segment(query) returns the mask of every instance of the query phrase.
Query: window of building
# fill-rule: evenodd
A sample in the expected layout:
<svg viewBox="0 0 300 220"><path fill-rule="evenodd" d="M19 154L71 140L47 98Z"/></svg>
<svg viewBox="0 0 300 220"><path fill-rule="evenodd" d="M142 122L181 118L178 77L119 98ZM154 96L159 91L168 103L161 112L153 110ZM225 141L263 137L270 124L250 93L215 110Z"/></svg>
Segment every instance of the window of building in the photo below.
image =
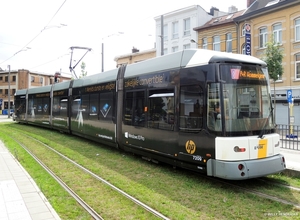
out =
<svg viewBox="0 0 300 220"><path fill-rule="evenodd" d="M264 48L266 47L267 39L267 28L265 27L261 28L259 30L259 46L260 48Z"/></svg>
<svg viewBox="0 0 300 220"><path fill-rule="evenodd" d="M295 20L295 41L300 41L300 18L299 18Z"/></svg>
<svg viewBox="0 0 300 220"><path fill-rule="evenodd" d="M190 47L191 49L190 44L184 44L183 47L183 49L190 49Z"/></svg>
<svg viewBox="0 0 300 220"><path fill-rule="evenodd" d="M12 76L12 81L15 82L16 80L16 76Z"/></svg>
<svg viewBox="0 0 300 220"><path fill-rule="evenodd" d="M16 91L16 89L12 89L13 95L15 95Z"/></svg>
<svg viewBox="0 0 300 220"><path fill-rule="evenodd" d="M8 82L8 76L5 76L5 82Z"/></svg>
<svg viewBox="0 0 300 220"><path fill-rule="evenodd" d="M179 35L178 34L178 22L173 22L172 25L172 35L173 39L177 39Z"/></svg>
<svg viewBox="0 0 300 220"><path fill-rule="evenodd" d="M206 37L202 39L202 47L203 49L207 49L208 47L207 38Z"/></svg>
<svg viewBox="0 0 300 220"><path fill-rule="evenodd" d="M8 95L8 89L3 90L5 91L5 95Z"/></svg>
<svg viewBox="0 0 300 220"><path fill-rule="evenodd" d="M3 81L3 77L1 75L0 77L0 81Z"/></svg>
<svg viewBox="0 0 300 220"><path fill-rule="evenodd" d="M242 46L242 54L246 54L246 48L244 43Z"/></svg>
<svg viewBox="0 0 300 220"><path fill-rule="evenodd" d="M183 35L185 36L190 35L190 18L185 19L183 20L184 28L184 34Z"/></svg>
<svg viewBox="0 0 300 220"><path fill-rule="evenodd" d="M244 24L244 25L241 31L241 36L245 36L245 28L247 24Z"/></svg>
<svg viewBox="0 0 300 220"><path fill-rule="evenodd" d="M232 52L232 34L231 33L227 33L226 36L226 52Z"/></svg>
<svg viewBox="0 0 300 220"><path fill-rule="evenodd" d="M274 42L277 43L282 44L282 24L280 23L278 24L273 25L273 32Z"/></svg>
<svg viewBox="0 0 300 220"><path fill-rule="evenodd" d="M295 76L296 80L299 80L300 78L300 53L298 54L296 54L295 57Z"/></svg>
<svg viewBox="0 0 300 220"><path fill-rule="evenodd" d="M218 51L220 51L220 36L214 36L213 39L213 50Z"/></svg>
<svg viewBox="0 0 300 220"><path fill-rule="evenodd" d="M31 82L34 82L35 78L34 76L31 76Z"/></svg>
<svg viewBox="0 0 300 220"><path fill-rule="evenodd" d="M168 54L168 49L166 48L164 48L164 55Z"/></svg>
<svg viewBox="0 0 300 220"><path fill-rule="evenodd" d="M242 54L246 54L246 45L244 43L242 46Z"/></svg>
<svg viewBox="0 0 300 220"><path fill-rule="evenodd" d="M174 46L173 48L172 46L172 52L177 52L178 50L178 46Z"/></svg>
<svg viewBox="0 0 300 220"><path fill-rule="evenodd" d="M0 93L1 95L3 91L1 90L3 89L0 89Z"/></svg>
<svg viewBox="0 0 300 220"><path fill-rule="evenodd" d="M167 41L168 39L168 25L167 24L163 26L163 28L164 34L163 32L164 36L164 41Z"/></svg>

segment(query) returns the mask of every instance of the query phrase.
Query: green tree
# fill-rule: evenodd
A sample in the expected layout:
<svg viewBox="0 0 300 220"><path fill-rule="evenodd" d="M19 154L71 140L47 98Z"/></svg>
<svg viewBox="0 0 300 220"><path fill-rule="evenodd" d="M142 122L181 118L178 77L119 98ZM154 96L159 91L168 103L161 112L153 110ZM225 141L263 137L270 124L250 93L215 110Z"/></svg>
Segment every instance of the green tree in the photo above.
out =
<svg viewBox="0 0 300 220"><path fill-rule="evenodd" d="M283 58L283 51L278 42L277 44L274 40L274 38L272 35L271 39L273 39L271 41L266 43L266 47L264 61L267 63L268 71L270 78L273 79L274 87L274 120L276 117L276 97L275 82L282 76L283 72L282 62Z"/></svg>
<svg viewBox="0 0 300 220"><path fill-rule="evenodd" d="M80 78L85 78L83 77L87 76L87 71L85 71L86 66L85 62L82 62L81 65L81 73L79 77Z"/></svg>

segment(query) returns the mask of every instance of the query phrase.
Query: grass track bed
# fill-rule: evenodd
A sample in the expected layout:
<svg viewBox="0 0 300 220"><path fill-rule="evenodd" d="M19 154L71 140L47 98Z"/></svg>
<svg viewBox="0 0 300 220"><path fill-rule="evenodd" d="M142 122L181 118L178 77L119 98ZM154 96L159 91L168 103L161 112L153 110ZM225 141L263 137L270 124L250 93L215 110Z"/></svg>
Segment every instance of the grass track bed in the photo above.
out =
<svg viewBox="0 0 300 220"><path fill-rule="evenodd" d="M25 145L30 145L25 141L33 142L21 134L30 135L49 145L60 152L108 181L171 219L265 219L268 213L298 213L293 219L300 218L300 212L289 205L285 205L242 192L207 179L200 175L182 170L174 170L169 166L152 164L132 155L73 136L46 129L38 128L31 126L10 123L8 124L0 124L0 137L13 154L17 153L18 160L31 175L62 219L87 219L80 207L68 207L67 204L73 201L65 202L66 194L61 198L53 193L58 191L59 185L52 190L47 191L50 177L42 174L42 168L32 168L39 166L35 164L26 165L29 158L20 148L11 138L15 137L21 138ZM153 216L147 216L144 211L136 208L131 204L127 204L126 201L120 202L120 197L110 198L113 193L102 184L85 174L74 169L74 166L64 162L40 144L37 143L29 147L41 155L41 160L48 166L53 166L59 176L63 177L65 181L77 190L79 195L86 198L95 205L91 206L105 218L110 219L157 219ZM261 189L265 193L275 194L300 204L300 197L298 192L262 184L257 185L257 181L251 180L240 183L256 190ZM291 216L274 216L273 219L283 219ZM294 179L290 182L299 183L299 179ZM284 177L282 181L287 182L288 178ZM37 171L30 171L30 169L37 169ZM275 176L281 180L281 176Z"/></svg>

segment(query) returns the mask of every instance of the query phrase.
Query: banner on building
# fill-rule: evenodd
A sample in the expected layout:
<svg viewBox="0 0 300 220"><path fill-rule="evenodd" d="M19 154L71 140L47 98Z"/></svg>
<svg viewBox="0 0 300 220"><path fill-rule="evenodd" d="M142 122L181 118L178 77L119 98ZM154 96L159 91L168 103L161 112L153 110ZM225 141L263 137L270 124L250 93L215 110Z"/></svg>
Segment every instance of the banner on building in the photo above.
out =
<svg viewBox="0 0 300 220"><path fill-rule="evenodd" d="M245 49L246 55L251 55L251 28L250 24L245 24Z"/></svg>

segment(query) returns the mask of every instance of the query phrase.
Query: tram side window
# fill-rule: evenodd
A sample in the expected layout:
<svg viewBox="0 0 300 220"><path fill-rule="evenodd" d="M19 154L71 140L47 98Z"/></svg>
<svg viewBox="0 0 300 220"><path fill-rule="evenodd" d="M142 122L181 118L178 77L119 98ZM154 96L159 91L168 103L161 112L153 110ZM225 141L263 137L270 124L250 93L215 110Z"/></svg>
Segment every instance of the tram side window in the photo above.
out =
<svg viewBox="0 0 300 220"><path fill-rule="evenodd" d="M35 99L32 95L30 98L29 96L28 106L29 104L28 109L28 113L31 117L35 117L37 104L37 99Z"/></svg>
<svg viewBox="0 0 300 220"><path fill-rule="evenodd" d="M56 116L67 117L67 107L68 101L67 97L60 97L58 96L53 98L53 107L52 112L53 116Z"/></svg>
<svg viewBox="0 0 300 220"><path fill-rule="evenodd" d="M189 131L198 130L202 128L203 126L203 115L204 95L203 90L199 85L195 85L193 86L185 86L181 87L180 96L180 114L179 127L181 131Z"/></svg>
<svg viewBox="0 0 300 220"><path fill-rule="evenodd" d="M91 94L90 96L89 111L89 118L91 119L98 118L98 112L99 108L98 110L99 102L99 94L97 93L95 94Z"/></svg>
<svg viewBox="0 0 300 220"><path fill-rule="evenodd" d="M35 109L35 114L38 115L48 115L50 111L49 110L49 98L38 98L36 99L37 103L37 109Z"/></svg>
<svg viewBox="0 0 300 220"><path fill-rule="evenodd" d="M114 106L113 105L113 93L111 92L107 92L105 93L101 93L100 96L100 107L99 119L102 120L112 120Z"/></svg>
<svg viewBox="0 0 300 220"><path fill-rule="evenodd" d="M60 105L59 100L60 102L59 97L54 97L53 100L53 107L52 112L53 116L59 116L60 114Z"/></svg>
<svg viewBox="0 0 300 220"><path fill-rule="evenodd" d="M174 91L165 89L161 90L149 91L149 108L148 127L153 128L167 130L174 130Z"/></svg>
<svg viewBox="0 0 300 220"><path fill-rule="evenodd" d="M89 108L88 110L89 102L89 94L84 94L86 95L82 95L81 98L82 98L81 103L81 109L83 118L86 119L88 118Z"/></svg>
<svg viewBox="0 0 300 220"><path fill-rule="evenodd" d="M26 104L25 99L20 99L22 100L17 100L15 103L15 112L17 116L22 113L25 113L26 111Z"/></svg>
<svg viewBox="0 0 300 220"><path fill-rule="evenodd" d="M143 91L136 91L134 92L127 92L126 95L125 103L124 116L124 123L128 125L141 126L145 126L145 92Z"/></svg>
<svg viewBox="0 0 300 220"><path fill-rule="evenodd" d="M68 107L67 109L68 105L68 97L64 97L60 99L60 115L63 117L67 117L68 115Z"/></svg>

